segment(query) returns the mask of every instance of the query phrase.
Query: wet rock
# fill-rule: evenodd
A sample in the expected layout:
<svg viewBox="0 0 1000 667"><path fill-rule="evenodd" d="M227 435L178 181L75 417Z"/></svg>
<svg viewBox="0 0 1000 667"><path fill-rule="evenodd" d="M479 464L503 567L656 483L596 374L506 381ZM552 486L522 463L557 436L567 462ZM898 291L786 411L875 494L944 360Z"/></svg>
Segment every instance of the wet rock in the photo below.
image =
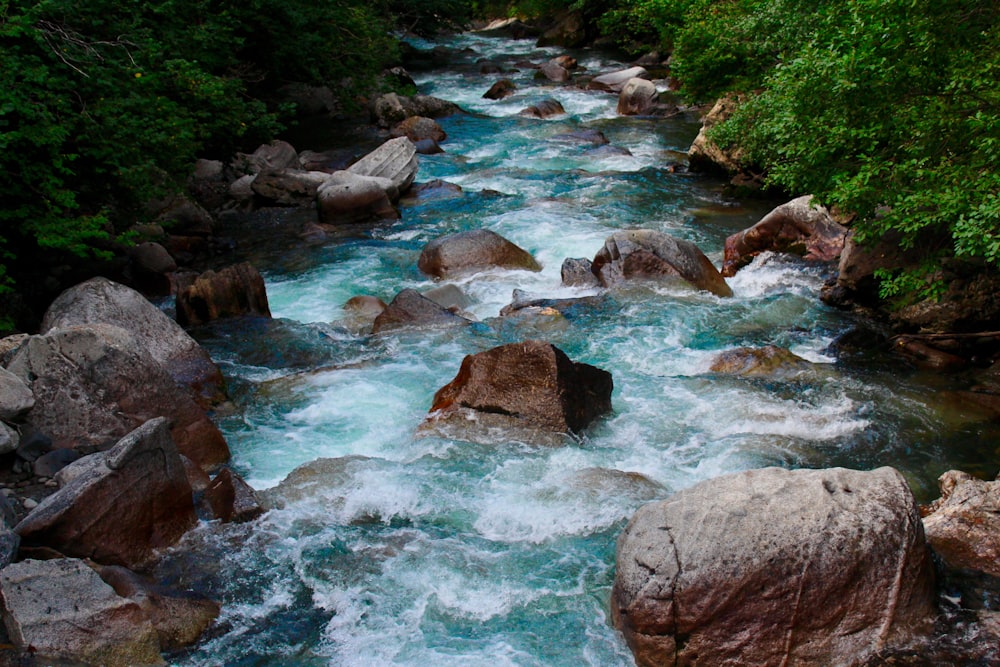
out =
<svg viewBox="0 0 1000 667"><path fill-rule="evenodd" d="M516 90L516 85L509 79L501 79L493 84L489 90L483 96L484 99L501 100L513 95Z"/></svg>
<svg viewBox="0 0 1000 667"><path fill-rule="evenodd" d="M657 280L679 278L702 290L724 297L732 296L731 289L708 258L692 243L654 230L628 230L616 232L606 240L603 248L598 252L593 261L593 270L603 286L608 287L616 285L626 280L643 279Z"/></svg>
<svg viewBox="0 0 1000 667"><path fill-rule="evenodd" d="M199 276L191 285L177 295L176 309L178 322L185 326L204 324L213 320L248 315L271 317L263 278L249 262L227 267L219 272L207 271Z"/></svg>
<svg viewBox="0 0 1000 667"><path fill-rule="evenodd" d="M52 439L40 432L31 432L21 439L17 447L16 454L16 461L14 465L15 472L20 472L21 469L28 470L32 468L34 461L53 450L53 446ZM22 463L26 465L18 465Z"/></svg>
<svg viewBox="0 0 1000 667"><path fill-rule="evenodd" d="M438 199L454 197L461 194L464 190L459 185L438 179L426 182L415 184L410 190L407 197L421 200Z"/></svg>
<svg viewBox="0 0 1000 667"><path fill-rule="evenodd" d="M386 309L387 305L382 299L377 297L366 295L351 297L344 305L344 310L373 318Z"/></svg>
<svg viewBox="0 0 1000 667"><path fill-rule="evenodd" d="M950 568L977 571L996 577L1000 576L1000 481L985 482L960 471L951 470L940 476L939 481L942 497L930 506L929 513L923 520L928 543Z"/></svg>
<svg viewBox="0 0 1000 667"><path fill-rule="evenodd" d="M49 330L46 334L32 337L19 351L9 366L9 371L29 382L37 404L26 416L25 423L30 430L48 435L58 448L106 447L151 418L165 416L173 422L172 434L179 450L203 467L210 468L227 460L230 453L220 432L186 390L180 387L151 355L145 344L122 329L108 324L90 324Z"/></svg>
<svg viewBox="0 0 1000 667"><path fill-rule="evenodd" d="M440 147L437 142L432 139L422 139L414 142L415 147L417 154L424 155L430 155L441 154L445 152L443 148Z"/></svg>
<svg viewBox="0 0 1000 667"><path fill-rule="evenodd" d="M728 237L725 243L725 257L722 270L724 276L731 277L742 267L748 264L759 254L766 251L785 252L799 255L810 261L832 261L839 258L847 238L847 229L834 220L827 209L812 202L812 195L805 195L777 207L751 227Z"/></svg>
<svg viewBox="0 0 1000 667"><path fill-rule="evenodd" d="M588 150L588 155L594 157L605 157L628 156L632 156L633 154L629 149L622 147L607 145L600 145Z"/></svg>
<svg viewBox="0 0 1000 667"><path fill-rule="evenodd" d="M736 148L719 146L708 138L708 131L716 125L729 118L734 112L742 98L733 93L720 98L702 120L702 127L688 152L689 167L692 171L715 172L732 176L741 171L740 161L743 154Z"/></svg>
<svg viewBox="0 0 1000 667"><path fill-rule="evenodd" d="M655 106L657 98L657 91L655 85L647 80L639 78L632 78L627 81L620 92L616 112L620 115L630 116L641 115L649 115Z"/></svg>
<svg viewBox="0 0 1000 667"><path fill-rule="evenodd" d="M257 174L266 170L302 170L302 165L295 149L287 141L275 140L267 144L260 145L252 154L237 154L233 167L237 172L245 174Z"/></svg>
<svg viewBox="0 0 1000 667"><path fill-rule="evenodd" d="M268 205L285 206L311 206L314 202L318 188L327 180L329 174L319 171L307 171L300 169L275 169L267 168L258 173L251 183L251 188L254 194Z"/></svg>
<svg viewBox="0 0 1000 667"><path fill-rule="evenodd" d="M570 360L561 350L544 341L530 340L525 342L500 346L484 352L466 356L456 377L435 394L428 422L429 427L439 430L449 427L455 430L450 435L475 441L490 438L489 430L497 429L503 434L536 442L536 435L546 442L546 435L577 433L611 410L612 377L610 373L590 365Z"/></svg>
<svg viewBox="0 0 1000 667"><path fill-rule="evenodd" d="M919 368L942 372L949 372L961 370L968 366L968 361L961 356L939 348L917 337L904 336L893 337L891 344L893 351L899 354Z"/></svg>
<svg viewBox="0 0 1000 667"><path fill-rule="evenodd" d="M400 216L392 204L398 197L398 189L389 178L365 176L346 171L334 172L319 189L317 195L317 204L322 220L329 224L340 224L375 219L395 219Z"/></svg>
<svg viewBox="0 0 1000 667"><path fill-rule="evenodd" d="M596 287L600 285L598 278L593 272L592 267L592 263L589 259L583 258L566 258L563 263L561 269L562 284L568 286L591 287Z"/></svg>
<svg viewBox="0 0 1000 667"><path fill-rule="evenodd" d="M52 560L26 560L9 566L0 571L0 591L2 599L4 620L13 643L22 651L29 652L38 660L70 661L75 664L101 665L107 667L132 667L136 665L163 665L156 633L146 614L133 602L121 597L80 559L56 559Z"/></svg>
<svg viewBox="0 0 1000 667"><path fill-rule="evenodd" d="M138 605L149 619L156 632L161 650L172 651L191 645L211 626L221 611L220 605L214 601L192 592L175 590L159 585L121 566L103 566L98 571L100 578L120 596Z"/></svg>
<svg viewBox="0 0 1000 667"><path fill-rule="evenodd" d="M565 143L595 146L607 145L609 141L602 131L596 130L585 129L575 131L557 134L552 137L553 140Z"/></svg>
<svg viewBox="0 0 1000 667"><path fill-rule="evenodd" d="M29 387L18 377L4 368L0 368L0 420L9 421L16 421L33 408L35 403L34 397Z"/></svg>
<svg viewBox="0 0 1000 667"><path fill-rule="evenodd" d="M406 119L393 127L391 131L391 136L396 137L406 137L415 143L424 140L431 140L437 142L444 141L448 136L438 123L432 119L419 116L413 116Z"/></svg>
<svg viewBox="0 0 1000 667"><path fill-rule="evenodd" d="M724 351L714 358L709 369L714 373L747 377L773 377L794 375L812 370L812 364L787 349L771 345L757 348L741 347Z"/></svg>
<svg viewBox="0 0 1000 667"><path fill-rule="evenodd" d="M227 468L223 468L205 491L204 500L208 503L214 517L225 523L233 522L240 523L253 520L262 515L264 511L259 502L253 489L240 477Z"/></svg>
<svg viewBox="0 0 1000 667"><path fill-rule="evenodd" d="M372 333L381 333L403 328L420 327L437 327L460 326L469 324L469 320L459 316L411 289L405 289L398 294L383 312L376 317L372 329Z"/></svg>
<svg viewBox="0 0 1000 667"><path fill-rule="evenodd" d="M289 505L297 505L308 499L321 498L335 502L344 500L339 490L352 479L354 475L365 467L366 462L371 461L368 457L353 455L339 458L322 458L300 465L292 471L275 487L264 490L261 494L264 503L268 509L283 509Z"/></svg>
<svg viewBox="0 0 1000 667"><path fill-rule="evenodd" d="M529 253L496 233L486 229L478 229L444 236L433 240L424 247L418 261L418 268L424 273L439 279L493 268L516 269L540 271L541 267Z"/></svg>
<svg viewBox="0 0 1000 667"><path fill-rule="evenodd" d="M361 176L389 179L396 189L395 197L407 190L414 180L418 167L415 145L406 137L397 137L386 142L347 169L347 172Z"/></svg>
<svg viewBox="0 0 1000 667"><path fill-rule="evenodd" d="M633 78L645 79L649 79L649 74L643 67L637 66L623 70L600 75L593 78L588 86L591 89L615 93L620 93L627 83Z"/></svg>
<svg viewBox="0 0 1000 667"><path fill-rule="evenodd" d="M220 370L207 353L185 330L137 292L127 287L98 276L67 290L51 304L42 321L41 329L42 333L78 325L101 323L117 326L132 335L178 384L190 388L197 401L206 407L224 400L226 396L225 384Z"/></svg>
<svg viewBox="0 0 1000 667"><path fill-rule="evenodd" d="M565 114L565 110L561 104L556 100L549 98L542 101L537 105L533 105L526 108L519 113L521 116L545 119L555 116Z"/></svg>
<svg viewBox="0 0 1000 667"><path fill-rule="evenodd" d="M454 312L459 312L469 307L472 303L471 299L458 287L450 284L446 284L426 291L422 295L433 301L439 305Z"/></svg>
<svg viewBox="0 0 1000 667"><path fill-rule="evenodd" d="M571 77L570 71L553 61L549 61L541 65L541 66L536 74L536 78L543 78L553 82L562 83L568 81Z"/></svg>
<svg viewBox="0 0 1000 667"><path fill-rule="evenodd" d="M24 545L50 547L68 555L92 559L98 562L136 567L148 562L157 550L174 544L196 521L190 484L165 418L156 418L147 422L124 437L110 450L88 456L72 464L74 470L69 483L47 497L15 527Z"/></svg>
<svg viewBox="0 0 1000 667"><path fill-rule="evenodd" d="M677 493L668 500L644 506L634 516L619 539L612 605L613 624L623 631L638 665L727 664L822 664L859 665L890 646L930 627L934 614L932 568L914 498L901 475L888 467L865 473L842 469L788 471L769 467L716 478Z"/></svg>

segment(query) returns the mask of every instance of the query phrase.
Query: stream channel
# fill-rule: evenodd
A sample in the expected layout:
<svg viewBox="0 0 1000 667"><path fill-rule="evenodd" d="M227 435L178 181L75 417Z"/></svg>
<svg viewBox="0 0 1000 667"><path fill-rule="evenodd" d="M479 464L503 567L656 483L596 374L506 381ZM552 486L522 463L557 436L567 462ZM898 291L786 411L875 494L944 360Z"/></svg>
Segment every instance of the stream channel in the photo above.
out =
<svg viewBox="0 0 1000 667"><path fill-rule="evenodd" d="M893 358L837 342L858 329L860 322L819 302L819 291L835 269L775 255L760 258L729 281L736 296L722 299L681 284L641 284L605 293L567 309L564 315L498 316L516 289L534 297L572 298L598 295L598 291L561 286L560 267L564 257L593 257L611 232L628 228L656 229L694 242L720 267L725 236L754 224L774 203L728 200L719 180L678 169L700 125L694 114L665 119L618 117L615 95L536 81L533 70L505 74L519 86L515 96L499 102L481 98L498 76L478 74L477 59L543 62L567 51L520 41L463 34L446 42L456 55L448 69L414 75L420 92L453 101L470 113L439 120L448 135L442 155L421 156L417 182L441 179L462 186L462 193L403 201L400 220L352 229L324 241L239 250L264 273L274 320L228 323L194 332L224 369L235 408L218 420L233 452L233 467L278 507L250 525L203 522L159 565L160 576L223 601L219 624L194 648L172 658L180 665L631 665L633 657L607 618L617 535L638 506L717 475L764 466L898 468L923 503L937 496L936 476L951 468L994 475L996 429L944 399L949 380L919 373ZM536 337L552 342L574 359L608 370L614 377L613 413L562 446L536 446L501 440L490 446L416 435L436 390L454 378L464 355ZM491 229L531 252L544 267L541 272L487 271L453 281L467 296L476 325L461 328L407 330L374 337L345 325L343 305L352 295L371 294L388 301L404 287L425 291L438 285L416 270L422 246L440 235L477 228ZM789 378L742 378L709 373L712 358L731 347L780 345L815 363L815 371ZM518 111L547 97L558 98L568 113L546 120L520 117ZM591 75L623 68L623 64L595 51L570 52ZM599 130L628 154L578 143L559 135L582 129ZM296 467L322 459L300 474L296 490L274 489Z"/></svg>

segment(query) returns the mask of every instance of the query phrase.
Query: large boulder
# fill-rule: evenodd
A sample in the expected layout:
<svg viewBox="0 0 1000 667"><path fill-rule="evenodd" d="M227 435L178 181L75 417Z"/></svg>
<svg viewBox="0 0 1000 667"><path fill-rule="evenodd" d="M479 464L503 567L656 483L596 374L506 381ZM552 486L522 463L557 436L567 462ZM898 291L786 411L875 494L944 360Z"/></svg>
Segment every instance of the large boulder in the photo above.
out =
<svg viewBox="0 0 1000 667"><path fill-rule="evenodd" d="M423 140L431 140L437 142L445 141L447 135L440 125L432 119L420 116L411 116L393 127L391 131L391 137L406 137L416 144Z"/></svg>
<svg viewBox="0 0 1000 667"><path fill-rule="evenodd" d="M612 375L606 371L584 363L572 361L563 351L544 341L530 340L525 342L505 345L465 357L455 378L435 393L428 422L435 430L451 431L450 435L475 441L492 438L491 430L514 438L549 443L551 435L577 433L611 410Z"/></svg>
<svg viewBox="0 0 1000 667"><path fill-rule="evenodd" d="M227 267L219 272L207 271L199 276L192 284L178 294L176 302L177 318L181 325L190 326L202 324L218 319L248 315L271 317L264 281L259 272L248 262Z"/></svg>
<svg viewBox="0 0 1000 667"><path fill-rule="evenodd" d="M389 178L366 176L346 171L338 171L331 175L319 188L317 194L317 205L321 219L328 224L341 224L376 219L395 219L399 217L398 211L393 207L393 202L398 199L399 190Z"/></svg>
<svg viewBox="0 0 1000 667"><path fill-rule="evenodd" d="M220 432L186 390L180 387L151 355L146 344L119 327L107 324L90 324L49 330L45 335L32 336L18 351L7 368L28 384L37 401L25 418L26 425L33 431L47 434L58 448L105 447L154 417L164 416L171 420L173 438L180 452L204 468L211 468L228 460L229 450Z"/></svg>
<svg viewBox="0 0 1000 667"><path fill-rule="evenodd" d="M677 493L667 500L641 507L619 538L612 604L613 624L623 631L638 665L863 665L883 650L929 627L934 616L932 566L914 498L901 474L888 467L866 472L839 469L791 471L771 467L716 478Z"/></svg>
<svg viewBox="0 0 1000 667"><path fill-rule="evenodd" d="M25 547L49 547L67 555L91 559L102 563L136 567L147 563L157 550L174 544L196 521L191 489L179 454L171 436L168 421L163 417L150 420L124 437L110 450L94 454L75 462L67 484L46 498L14 527Z"/></svg>
<svg viewBox="0 0 1000 667"><path fill-rule="evenodd" d="M381 333L404 328L423 327L429 327L433 328L468 325L470 321L456 314L412 289L403 289L375 319L372 328L372 333Z"/></svg>
<svg viewBox="0 0 1000 667"><path fill-rule="evenodd" d="M848 231L845 227L834 220L826 208L813 202L811 195L806 195L776 207L753 226L730 236L726 239L722 275L730 277L764 251L785 252L800 255L811 261L833 261L838 259L844 247Z"/></svg>
<svg viewBox="0 0 1000 667"><path fill-rule="evenodd" d="M418 261L418 268L424 273L436 278L442 278L494 268L517 269L540 271L541 267L528 252L496 233L485 229L478 229L448 235L434 239L425 246Z"/></svg>
<svg viewBox="0 0 1000 667"><path fill-rule="evenodd" d="M593 78L587 86L591 89L615 93L620 93L627 84L633 79L649 79L649 72L644 68L640 66L636 66L627 69L600 75Z"/></svg>
<svg viewBox="0 0 1000 667"><path fill-rule="evenodd" d="M0 571L0 596L3 606L3 616L11 641L21 650L34 656L35 664L49 664L41 661L56 660L58 664L82 664L109 667L128 667L166 664L161 657L156 633L149 619L137 604L120 596L80 559L55 559L51 560L26 560L9 566Z"/></svg>
<svg viewBox="0 0 1000 667"><path fill-rule="evenodd" d="M649 115L656 105L658 92L655 85L650 81L639 78L632 78L623 86L619 96L616 112L620 115L632 116L637 115Z"/></svg>
<svg viewBox="0 0 1000 667"><path fill-rule="evenodd" d="M499 80L493 84L487 92L482 96L484 99L501 100L513 95L516 90L516 85L509 79L504 78Z"/></svg>
<svg viewBox="0 0 1000 667"><path fill-rule="evenodd" d="M626 230L616 232L605 241L605 245L597 254L592 263L592 270L603 286L610 287L627 280L642 279L662 280L667 279L682 279L697 288L724 297L732 296L731 289L709 259L692 243L655 230Z"/></svg>
<svg viewBox="0 0 1000 667"><path fill-rule="evenodd" d="M567 82L571 77L569 70L553 60L543 63L536 74L536 78L542 78L559 83Z"/></svg>
<svg viewBox="0 0 1000 667"><path fill-rule="evenodd" d="M408 189L414 180L418 167L416 148L412 141L404 136L389 140L348 168L348 172L361 176L385 178L391 180L397 191L397 197Z"/></svg>
<svg viewBox="0 0 1000 667"><path fill-rule="evenodd" d="M197 399L205 406L225 399L225 384L220 370L204 349L179 325L135 290L101 277L96 277L64 291L50 306L42 320L41 333L73 326L100 323L109 324L128 331L178 383L192 389Z"/></svg>
<svg viewBox="0 0 1000 667"><path fill-rule="evenodd" d="M743 155L736 147L720 146L708 138L708 131L730 117L739 105L741 98L733 93L720 98L702 120L702 127L699 132L688 152L689 167L695 171L723 173L730 176L739 173L741 169L740 161Z"/></svg>
<svg viewBox="0 0 1000 667"><path fill-rule="evenodd" d="M1000 578L1000 481L986 482L955 470L944 473L939 479L942 497L930 506L930 513L922 520L929 544L948 566L955 569L976 571Z"/></svg>
<svg viewBox="0 0 1000 667"><path fill-rule="evenodd" d="M0 420L9 421L14 421L22 417L34 407L35 401L32 392L22 379L16 376L0 366Z"/></svg>
<svg viewBox="0 0 1000 667"><path fill-rule="evenodd" d="M274 169L268 168L258 173L251 183L250 187L256 196L270 205L285 206L310 206L315 201L317 190L328 178L328 174L321 171L308 171L300 169Z"/></svg>

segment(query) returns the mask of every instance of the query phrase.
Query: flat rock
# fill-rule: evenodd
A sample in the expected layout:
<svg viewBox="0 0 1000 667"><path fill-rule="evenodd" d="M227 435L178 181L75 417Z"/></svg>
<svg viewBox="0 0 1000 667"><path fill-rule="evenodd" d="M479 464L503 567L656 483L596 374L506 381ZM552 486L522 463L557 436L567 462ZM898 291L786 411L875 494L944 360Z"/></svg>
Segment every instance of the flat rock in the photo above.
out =
<svg viewBox="0 0 1000 667"><path fill-rule="evenodd" d="M156 633L149 619L137 604L120 596L80 559L55 559L51 560L27 560L10 565L0 572L0 589L2 593L3 615L11 640L18 648L32 653L37 659L62 660L109 667L129 667L166 664L161 657Z"/></svg>
<svg viewBox="0 0 1000 667"><path fill-rule="evenodd" d="M649 74L646 69L640 66L636 66L624 70L608 73L594 77L589 84L589 88L609 92L620 93L627 83L633 78L645 79L649 79Z"/></svg>
<svg viewBox="0 0 1000 667"><path fill-rule="evenodd" d="M930 630L935 614L932 567L914 499L902 475L888 467L866 472L841 469L791 471L770 467L714 478L639 509L619 538L611 611L615 626L623 631L638 665L863 665L887 648Z"/></svg>

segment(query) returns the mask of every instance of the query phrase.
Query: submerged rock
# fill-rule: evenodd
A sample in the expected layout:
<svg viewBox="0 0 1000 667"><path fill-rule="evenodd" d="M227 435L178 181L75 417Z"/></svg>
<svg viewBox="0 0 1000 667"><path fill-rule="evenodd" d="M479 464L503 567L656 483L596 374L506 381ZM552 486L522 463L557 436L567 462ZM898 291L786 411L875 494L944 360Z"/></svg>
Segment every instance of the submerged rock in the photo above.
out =
<svg viewBox="0 0 1000 667"><path fill-rule="evenodd" d="M771 345L757 348L741 347L724 351L714 358L709 369L714 373L747 377L769 377L793 375L811 370L812 364L787 349Z"/></svg>
<svg viewBox="0 0 1000 667"><path fill-rule="evenodd" d="M227 267L219 272L209 271L202 274L188 287L178 294L176 303L177 317L180 324L188 326L204 324L217 319L253 315L271 317L263 276L250 264L245 262L240 264Z"/></svg>
<svg viewBox="0 0 1000 667"><path fill-rule="evenodd" d="M478 229L448 235L434 239L425 246L418 261L418 268L424 273L436 278L444 278L464 273L480 271L492 268L519 269L539 272L542 268L528 252L496 233L485 229Z"/></svg>
<svg viewBox="0 0 1000 667"><path fill-rule="evenodd" d="M113 325L128 331L179 384L190 387L203 405L217 403L225 398L225 386L221 371L206 351L179 325L135 290L98 276L65 291L50 305L42 321L41 333L77 325L100 323Z"/></svg>
<svg viewBox="0 0 1000 667"><path fill-rule="evenodd" d="M951 470L941 475L939 481L942 497L929 507L930 512L923 520L928 541L934 550L950 568L976 571L1000 578L1000 481L985 482L960 471Z"/></svg>
<svg viewBox="0 0 1000 667"><path fill-rule="evenodd" d="M456 314L431 300L412 289L405 289L399 293L385 309L376 317L372 327L372 333L381 333L402 328L421 327L443 327L468 325L470 321Z"/></svg>
<svg viewBox="0 0 1000 667"><path fill-rule="evenodd" d="M74 463L69 483L46 498L15 527L23 546L53 548L67 555L93 559L98 562L136 567L148 562L156 550L173 544L196 522L191 487L165 418L157 418L147 422L127 435L108 451L91 455Z"/></svg>
<svg viewBox="0 0 1000 667"><path fill-rule="evenodd" d="M812 202L812 195L807 195L793 200L774 209L753 226L728 237L725 243L725 257L722 270L724 276L731 277L741 268L749 263L759 254L766 251L785 252L799 255L810 261L833 261L839 258L847 238L847 229L834 220L827 209Z"/></svg>
<svg viewBox="0 0 1000 667"><path fill-rule="evenodd" d="M593 271L604 287L611 287L626 280L641 279L657 280L679 278L702 290L724 297L732 296L732 290L711 262L693 243L653 230L627 230L616 232L605 241L605 245L597 254L592 262Z"/></svg>
<svg viewBox="0 0 1000 667"><path fill-rule="evenodd" d="M530 340L524 342L500 346L484 352L466 356L456 377L435 394L427 426L455 437L476 441L496 439L490 430L532 442L551 442L551 435L577 433L611 410L612 377L610 373L590 365L570 360L561 350L544 341Z"/></svg>
<svg viewBox="0 0 1000 667"><path fill-rule="evenodd" d="M119 595L80 559L55 559L51 560L26 560L9 566L0 571L0 596L2 600L4 621L14 645L38 660L53 660L109 667L132 667L136 665L163 665L157 635L148 617L137 604Z"/></svg>
<svg viewBox="0 0 1000 667"><path fill-rule="evenodd" d="M902 477L890 467L864 472L841 469L791 471L769 467L716 478L677 493L667 500L641 507L619 538L612 610L614 625L623 631L638 665L807 664L863 665L882 650L930 627L934 614L932 568L914 498Z"/></svg>

